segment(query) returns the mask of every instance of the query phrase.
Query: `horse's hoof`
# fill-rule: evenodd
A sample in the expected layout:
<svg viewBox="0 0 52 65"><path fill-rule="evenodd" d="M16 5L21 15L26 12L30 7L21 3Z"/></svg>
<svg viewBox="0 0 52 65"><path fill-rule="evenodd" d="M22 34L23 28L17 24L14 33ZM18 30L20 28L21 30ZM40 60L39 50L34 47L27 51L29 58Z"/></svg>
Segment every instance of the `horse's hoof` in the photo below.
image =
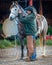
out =
<svg viewBox="0 0 52 65"><path fill-rule="evenodd" d="M23 57L21 57L20 60L23 60Z"/></svg>
<svg viewBox="0 0 52 65"><path fill-rule="evenodd" d="M26 58L24 59L26 62L30 62L31 61L30 58Z"/></svg>
<svg viewBox="0 0 52 65"><path fill-rule="evenodd" d="M46 55L42 55L42 57L46 57Z"/></svg>
<svg viewBox="0 0 52 65"><path fill-rule="evenodd" d="M32 60L32 59L27 57L28 58L23 59L27 62L36 61L39 59L36 59Z"/></svg>

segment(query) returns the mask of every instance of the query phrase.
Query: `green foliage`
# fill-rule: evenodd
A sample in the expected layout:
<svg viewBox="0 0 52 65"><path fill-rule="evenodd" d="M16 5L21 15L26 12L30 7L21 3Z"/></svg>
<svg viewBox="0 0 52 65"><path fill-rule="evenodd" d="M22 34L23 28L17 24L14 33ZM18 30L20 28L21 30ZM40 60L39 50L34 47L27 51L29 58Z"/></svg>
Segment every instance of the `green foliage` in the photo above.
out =
<svg viewBox="0 0 52 65"><path fill-rule="evenodd" d="M52 44L52 40L48 39L46 42L46 46L47 45L51 46ZM40 42L39 43L39 39L36 40L36 45L38 46Z"/></svg>
<svg viewBox="0 0 52 65"><path fill-rule="evenodd" d="M5 40L0 40L0 48L3 49L7 48L14 47L14 43L13 45L9 40L3 39Z"/></svg>
<svg viewBox="0 0 52 65"><path fill-rule="evenodd" d="M20 46L20 40L19 39L16 41L18 46L19 44Z"/></svg>
<svg viewBox="0 0 52 65"><path fill-rule="evenodd" d="M4 39L5 40L0 40L0 49L11 48L11 47L15 47L15 41L11 41ZM52 40L48 40L46 41L46 45L47 45L51 46L52 44ZM27 43L26 37L24 40L24 45L28 44ZM39 43L39 39L36 40L36 44L38 47ZM16 41L18 46L19 44L20 46L20 41L19 40Z"/></svg>
<svg viewBox="0 0 52 65"><path fill-rule="evenodd" d="M37 39L36 42L36 46L40 45L39 44L39 39Z"/></svg>
<svg viewBox="0 0 52 65"><path fill-rule="evenodd" d="M52 35L52 27L50 25L48 28L48 34Z"/></svg>
<svg viewBox="0 0 52 65"><path fill-rule="evenodd" d="M46 44L51 46L52 44L52 40L47 40Z"/></svg>
<svg viewBox="0 0 52 65"><path fill-rule="evenodd" d="M50 45L48 46L52 45L52 40L48 39L46 42L46 45ZM39 46L40 42L38 38L36 41L36 46ZM24 41L24 45L28 44L27 43L27 39L25 37ZM17 45L20 45L20 41L18 39L17 41Z"/></svg>

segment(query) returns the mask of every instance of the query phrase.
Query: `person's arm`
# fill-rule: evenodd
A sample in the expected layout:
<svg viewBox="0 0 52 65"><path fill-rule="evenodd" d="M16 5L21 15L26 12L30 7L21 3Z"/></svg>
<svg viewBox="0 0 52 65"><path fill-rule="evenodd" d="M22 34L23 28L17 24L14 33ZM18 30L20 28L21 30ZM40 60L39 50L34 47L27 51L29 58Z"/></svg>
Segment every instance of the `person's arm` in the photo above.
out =
<svg viewBox="0 0 52 65"><path fill-rule="evenodd" d="M19 14L19 19L21 23L30 23L30 21L31 21L35 18L34 15L28 15L23 17L23 15L21 14Z"/></svg>

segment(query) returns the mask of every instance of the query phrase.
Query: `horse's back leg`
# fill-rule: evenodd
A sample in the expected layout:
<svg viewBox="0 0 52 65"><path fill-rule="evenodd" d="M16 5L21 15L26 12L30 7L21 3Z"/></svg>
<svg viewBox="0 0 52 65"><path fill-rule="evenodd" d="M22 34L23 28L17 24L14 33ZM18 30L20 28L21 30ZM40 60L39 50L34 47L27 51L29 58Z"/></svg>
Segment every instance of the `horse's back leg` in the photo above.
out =
<svg viewBox="0 0 52 65"><path fill-rule="evenodd" d="M41 32L40 35L40 45L41 55L44 55L45 53L45 43L44 36L44 32Z"/></svg>
<svg viewBox="0 0 52 65"><path fill-rule="evenodd" d="M43 33L40 34L40 45L41 51L43 56L45 56L45 49L46 45L45 47L46 43L46 35L43 30Z"/></svg>
<svg viewBox="0 0 52 65"><path fill-rule="evenodd" d="M43 37L43 55L46 56L46 34L44 34Z"/></svg>
<svg viewBox="0 0 52 65"><path fill-rule="evenodd" d="M42 51L43 43L43 36L41 32L40 34L40 48Z"/></svg>

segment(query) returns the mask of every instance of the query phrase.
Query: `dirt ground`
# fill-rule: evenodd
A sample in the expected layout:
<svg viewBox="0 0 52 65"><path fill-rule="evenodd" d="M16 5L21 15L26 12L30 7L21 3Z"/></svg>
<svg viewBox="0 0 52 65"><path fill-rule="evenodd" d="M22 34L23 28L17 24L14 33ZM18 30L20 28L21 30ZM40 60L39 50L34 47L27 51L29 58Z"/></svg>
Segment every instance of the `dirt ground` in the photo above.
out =
<svg viewBox="0 0 52 65"><path fill-rule="evenodd" d="M46 49L46 57L41 57L40 47L37 47L37 60L35 61L27 62L23 60L20 60L20 53L22 53L18 51L20 51L20 47L17 48L18 52L18 56L17 59L13 60L11 57L11 59L7 58L0 58L0 65L52 65L52 46L47 46ZM25 57L26 55L26 49L25 47L24 51Z"/></svg>

